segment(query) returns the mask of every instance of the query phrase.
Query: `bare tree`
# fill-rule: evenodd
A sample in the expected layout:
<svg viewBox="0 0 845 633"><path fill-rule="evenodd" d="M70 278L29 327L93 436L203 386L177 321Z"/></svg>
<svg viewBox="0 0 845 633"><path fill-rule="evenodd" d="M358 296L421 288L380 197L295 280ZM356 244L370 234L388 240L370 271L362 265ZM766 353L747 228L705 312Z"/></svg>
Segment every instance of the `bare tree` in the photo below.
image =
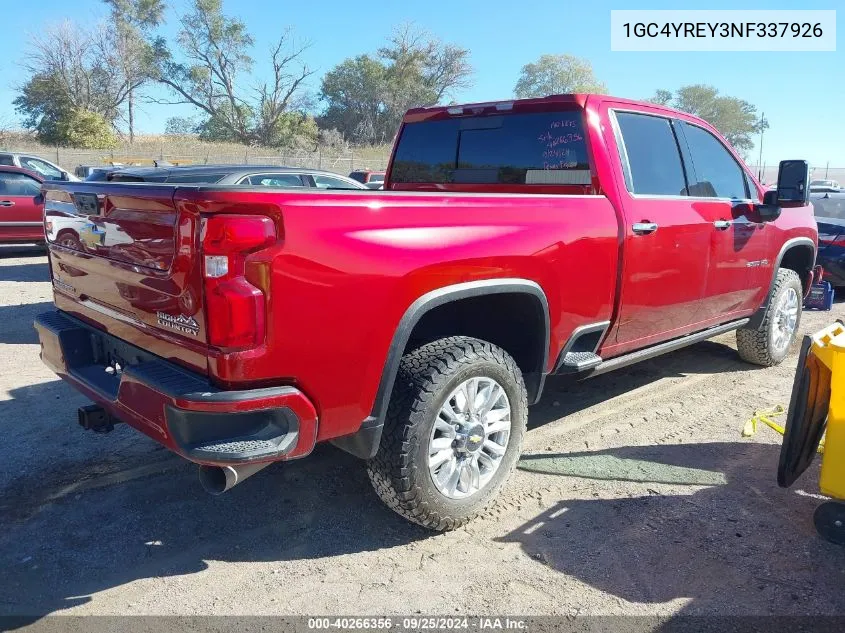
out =
<svg viewBox="0 0 845 633"><path fill-rule="evenodd" d="M113 37L106 25L100 24L91 29L85 29L71 22L67 21L57 25L49 26L30 39L28 54L22 66L32 75L29 83L49 81L52 88L61 92L55 95L55 99L65 101L70 106L99 114L112 123L118 118L120 108L127 98L129 88L120 71L114 67L112 55Z"/></svg>
<svg viewBox="0 0 845 633"><path fill-rule="evenodd" d="M255 63L249 52L255 42L242 21L222 14L222 0L192 0L192 11L182 17L178 43L184 61L178 61L165 41L159 39L156 52L158 65L157 80L169 88L177 99L164 102L174 104L190 104L200 109L208 118L205 126L216 136L249 144L276 145L281 122L290 112L295 99L303 84L313 73L301 59L309 44L296 42L290 30L283 33L270 53L271 80L251 89L246 84Z"/></svg>

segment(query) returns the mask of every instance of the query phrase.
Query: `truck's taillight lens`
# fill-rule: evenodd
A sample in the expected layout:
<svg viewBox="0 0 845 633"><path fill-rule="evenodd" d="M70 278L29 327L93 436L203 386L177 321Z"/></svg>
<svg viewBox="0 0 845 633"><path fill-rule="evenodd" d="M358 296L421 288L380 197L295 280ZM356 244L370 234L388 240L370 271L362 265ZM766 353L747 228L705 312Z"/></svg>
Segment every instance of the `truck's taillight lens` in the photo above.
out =
<svg viewBox="0 0 845 633"><path fill-rule="evenodd" d="M222 348L243 349L254 347L262 343L265 332L265 298L262 290L249 283L245 277L245 264L248 255L276 242L276 232L273 220L265 216L239 215L220 215L204 218L202 236L203 260L207 330L209 344Z"/></svg>

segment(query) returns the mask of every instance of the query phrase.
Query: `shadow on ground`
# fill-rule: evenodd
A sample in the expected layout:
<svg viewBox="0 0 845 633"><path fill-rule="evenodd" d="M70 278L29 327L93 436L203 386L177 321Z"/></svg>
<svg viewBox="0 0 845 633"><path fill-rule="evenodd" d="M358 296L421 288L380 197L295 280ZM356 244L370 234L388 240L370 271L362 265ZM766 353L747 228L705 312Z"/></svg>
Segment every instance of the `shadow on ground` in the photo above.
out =
<svg viewBox="0 0 845 633"><path fill-rule="evenodd" d="M18 305L0 305L0 343L9 344L38 344L37 333L33 325L35 317L42 312L54 309L52 302L43 302ZM0 266L0 271L4 270Z"/></svg>
<svg viewBox="0 0 845 633"><path fill-rule="evenodd" d="M0 244L0 261L6 258L19 257L43 257L47 254L45 247L34 244Z"/></svg>
<svg viewBox="0 0 845 633"><path fill-rule="evenodd" d="M678 598L691 600L682 611L687 614L745 615L750 605L768 604L773 614L793 611L812 598L815 587L842 583L845 565L842 549L821 540L815 533L811 518L819 499L780 488L775 483L779 446L744 441L629 447L561 455L544 454L523 456L519 469L539 474L613 481L689 486L688 490L666 495L643 485L633 496L619 491L619 498L563 500L500 540L519 543L527 554L554 569L609 594L631 602L662 603ZM817 491L812 469L795 487ZM831 614L843 614L845 598L829 606Z"/></svg>
<svg viewBox="0 0 845 633"><path fill-rule="evenodd" d="M39 262L37 263L29 263L10 265L4 265L0 266L0 282L20 282L24 283L31 282L50 282L48 266L46 262Z"/></svg>
<svg viewBox="0 0 845 633"><path fill-rule="evenodd" d="M383 506L372 491L362 463L331 446L320 447L309 459L270 467L221 497L210 497L201 490L194 467L158 449L130 452L118 463L109 454L110 441L135 431L119 427L112 435L87 435L75 428L56 429L70 442L91 442L103 448L76 461L67 461L63 445L54 442L37 455L38 464L0 489L0 568L7 570L0 588L0 614L26 616L27 621L91 600L90 595L140 579L190 574L205 570L209 559L229 562L307 560L365 551L385 550L430 537L430 533L405 521ZM689 496L583 500L566 500L503 540L519 542L526 552L553 568L625 599L654 602L689 593L706 605L718 587L737 580L730 567L748 553L747 539L771 539L767 553L792 565L814 565L824 549L804 546L814 502L777 490L771 466L777 462L776 448L740 442L727 444L644 447L578 455L527 457L522 466L571 477L619 477L649 482L681 477L706 488ZM579 397L551 410L546 401L558 397L563 386L553 384L543 403L531 411L532 427L670 375L722 372L726 363L735 371L752 371L726 345L705 343L623 373L596 378L578 387ZM735 532L729 548L714 537L727 531ZM786 570L776 569L758 583L766 587L770 577L781 578ZM17 390L11 397L38 397L30 391ZM738 588L739 592L759 590L756 586ZM666 466L636 466L632 461Z"/></svg>
<svg viewBox="0 0 845 633"><path fill-rule="evenodd" d="M760 371L760 367L745 362L740 359L735 349L725 344L714 341L706 341L633 365L622 370L608 373L580 382L564 376L548 376L541 401L531 409L528 426L532 429L666 378L709 374L734 373Z"/></svg>

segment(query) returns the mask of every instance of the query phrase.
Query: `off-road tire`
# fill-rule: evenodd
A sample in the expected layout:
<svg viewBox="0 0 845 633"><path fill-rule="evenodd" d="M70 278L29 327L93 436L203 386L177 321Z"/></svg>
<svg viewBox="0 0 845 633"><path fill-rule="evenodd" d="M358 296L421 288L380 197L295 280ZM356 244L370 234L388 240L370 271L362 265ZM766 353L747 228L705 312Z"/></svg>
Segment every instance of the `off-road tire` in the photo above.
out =
<svg viewBox="0 0 845 633"><path fill-rule="evenodd" d="M460 527L490 505L515 467L520 454L527 421L527 395L521 371L511 356L502 349L488 342L469 337L455 336L430 342L403 356L390 400L378 454L367 462L368 473L375 490L387 506L408 520L433 530L446 531ZM428 466L428 445L435 419L446 398L462 382L476 376L493 377L506 392L511 408L511 430L506 452L499 467L486 487L466 499L452 499L439 492L432 481Z"/></svg>
<svg viewBox="0 0 845 633"><path fill-rule="evenodd" d="M777 274L763 320L757 328L744 327L737 330L737 348L741 358L750 363L767 367L780 364L788 354L791 346L799 330L802 311L802 299L803 291L800 277L794 270L779 268ZM774 312L781 299L790 287L794 289L798 297L798 316L792 340L783 350L776 350L774 346Z"/></svg>

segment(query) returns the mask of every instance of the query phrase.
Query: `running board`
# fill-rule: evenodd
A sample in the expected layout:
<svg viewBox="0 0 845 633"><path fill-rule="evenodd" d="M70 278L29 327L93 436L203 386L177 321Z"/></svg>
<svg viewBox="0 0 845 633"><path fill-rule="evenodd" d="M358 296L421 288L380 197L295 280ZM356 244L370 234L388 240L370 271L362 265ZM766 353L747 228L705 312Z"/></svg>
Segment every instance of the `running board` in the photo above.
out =
<svg viewBox="0 0 845 633"><path fill-rule="evenodd" d="M739 328L747 324L751 318L744 318L691 334L627 354L609 359L604 361L592 370L584 373L583 377L599 375L629 365L661 355Z"/></svg>

